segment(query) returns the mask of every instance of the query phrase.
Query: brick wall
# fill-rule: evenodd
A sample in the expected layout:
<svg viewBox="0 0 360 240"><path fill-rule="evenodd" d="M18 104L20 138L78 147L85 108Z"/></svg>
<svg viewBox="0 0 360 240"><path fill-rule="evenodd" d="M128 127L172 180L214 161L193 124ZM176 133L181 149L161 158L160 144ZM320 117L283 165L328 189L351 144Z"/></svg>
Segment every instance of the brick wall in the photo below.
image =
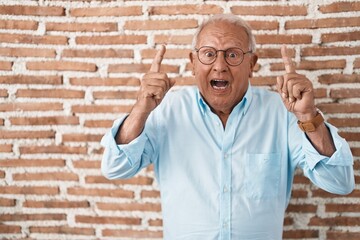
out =
<svg viewBox="0 0 360 240"><path fill-rule="evenodd" d="M278 75L284 73L279 49L282 43L294 47L293 56L298 65L299 72L309 77L316 88L316 101L328 120L339 128L340 134L349 141L354 155L356 180L359 181L360 159L360 3L356 0L344 1L323 0L211 1L191 0L179 1L43 0L0 0L0 236L4 239L30 239L161 239L162 233L161 209L157 185L150 167L133 179L109 181L102 177L99 169L102 151L99 141L114 119L128 112L133 104L142 74L148 70L157 44L166 43L168 48L162 69L177 80L177 86L194 84L187 59L193 32L206 15L218 13L231 13L242 15L255 30L259 59L252 84L272 87ZM284 239L360 239L360 194L359 185L350 196L338 196L326 193L312 185L299 173L295 178L293 194L284 223Z"/></svg>

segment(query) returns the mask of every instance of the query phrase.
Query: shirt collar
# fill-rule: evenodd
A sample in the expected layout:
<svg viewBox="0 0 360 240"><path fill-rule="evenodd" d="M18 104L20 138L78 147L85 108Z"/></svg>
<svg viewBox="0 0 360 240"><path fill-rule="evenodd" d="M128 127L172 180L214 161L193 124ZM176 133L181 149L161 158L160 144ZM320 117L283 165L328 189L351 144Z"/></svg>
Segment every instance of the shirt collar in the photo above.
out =
<svg viewBox="0 0 360 240"><path fill-rule="evenodd" d="M246 114L248 110L253 96L252 87L249 81L247 92L246 90L246 92L241 102L236 105L233 110L234 111L239 111L243 110L243 115L245 115ZM201 95L199 90L197 87L197 94L196 92L197 102L199 107L202 114L204 115L210 108Z"/></svg>

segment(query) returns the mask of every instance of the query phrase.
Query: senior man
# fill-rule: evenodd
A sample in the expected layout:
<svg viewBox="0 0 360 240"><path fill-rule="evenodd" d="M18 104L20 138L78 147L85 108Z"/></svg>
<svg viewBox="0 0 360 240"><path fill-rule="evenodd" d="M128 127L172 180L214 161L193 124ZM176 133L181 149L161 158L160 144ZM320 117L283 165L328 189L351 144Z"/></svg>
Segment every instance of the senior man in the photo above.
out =
<svg viewBox="0 0 360 240"><path fill-rule="evenodd" d="M317 186L331 193L348 194L354 189L353 161L349 146L338 134L336 128L325 122L314 101L314 90L311 81L304 76L296 73L293 63L284 46L281 50L286 73L277 79L278 93L250 86L249 80L257 60L254 37L247 23L234 15L216 15L203 23L196 32L190 57L197 86L167 92L175 84L161 69L161 62L166 49L162 46L155 57L149 72L144 75L135 105L129 115L115 121L113 127L101 140L105 150L102 162L102 172L108 179L128 178L133 176L149 164L153 164L161 195L164 239L173 240L177 239L202 240L216 239L255 240L281 240L284 214L290 199L292 183L295 169L300 166L306 176Z"/></svg>

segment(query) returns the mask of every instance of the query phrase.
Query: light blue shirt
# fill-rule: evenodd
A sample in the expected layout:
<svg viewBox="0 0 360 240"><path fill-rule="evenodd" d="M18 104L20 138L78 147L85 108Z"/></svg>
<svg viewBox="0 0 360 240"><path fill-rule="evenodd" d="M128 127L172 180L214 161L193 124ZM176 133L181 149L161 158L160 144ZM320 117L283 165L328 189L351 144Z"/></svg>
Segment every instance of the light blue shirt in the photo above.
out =
<svg viewBox="0 0 360 240"><path fill-rule="evenodd" d="M177 239L200 240L243 240L280 240L282 236L284 213L289 201L294 173L296 167L302 168L304 173L313 183L331 193L346 194L354 189L353 159L349 146L337 133L337 129L329 124L327 126L331 133L337 150L330 158L319 154L298 127L296 117L287 111L277 93L250 86L244 98L233 110L224 129L220 120L204 101L196 87L189 87L168 93L161 104L151 113L140 136L127 145L117 145L114 138L124 118L116 120L112 128L102 139L102 144L105 148L102 163L102 172L109 179L132 177L142 169L152 163L161 193L164 239L173 240Z"/></svg>

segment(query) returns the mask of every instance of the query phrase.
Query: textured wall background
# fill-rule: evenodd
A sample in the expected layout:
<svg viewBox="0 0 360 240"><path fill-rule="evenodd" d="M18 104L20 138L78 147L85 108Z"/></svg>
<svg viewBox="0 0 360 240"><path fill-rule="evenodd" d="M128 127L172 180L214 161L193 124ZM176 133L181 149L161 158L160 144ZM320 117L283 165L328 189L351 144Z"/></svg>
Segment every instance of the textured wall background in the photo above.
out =
<svg viewBox="0 0 360 240"><path fill-rule="evenodd" d="M254 28L258 45L259 61L252 84L271 87L283 70L279 48L282 43L294 48L293 55L300 73L307 75L315 85L318 106L349 142L354 153L356 180L360 179L360 1L348 1L318 0L216 1L188 0L182 1L40 0L0 0L0 237L4 239L162 239L161 209L157 187L151 168L145 170L135 178L127 180L108 181L101 176L100 165L102 150L99 141L114 119L128 112L133 104L142 74L148 70L157 44L168 43L162 70L177 79L177 85L194 84L187 59L193 32L206 15L218 13L231 13L242 15ZM326 193L313 186L300 173L296 176L292 199L284 223L284 239L360 239L360 185L348 196L338 196Z"/></svg>

